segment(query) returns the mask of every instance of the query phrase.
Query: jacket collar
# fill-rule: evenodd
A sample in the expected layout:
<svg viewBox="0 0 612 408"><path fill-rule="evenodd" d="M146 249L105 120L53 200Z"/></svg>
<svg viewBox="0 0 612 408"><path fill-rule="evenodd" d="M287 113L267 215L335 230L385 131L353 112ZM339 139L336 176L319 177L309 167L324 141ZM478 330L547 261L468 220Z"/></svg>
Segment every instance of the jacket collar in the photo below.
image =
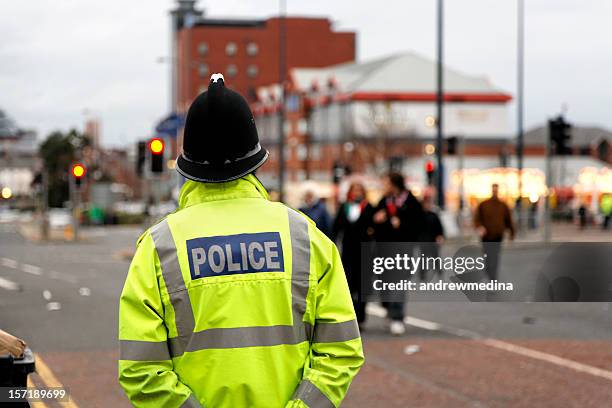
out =
<svg viewBox="0 0 612 408"><path fill-rule="evenodd" d="M205 202L233 199L246 198L259 198L268 199L268 194L264 187L254 174L249 174L241 178L230 182L214 183L205 183L187 180L181 189L179 197L179 209L181 209Z"/></svg>

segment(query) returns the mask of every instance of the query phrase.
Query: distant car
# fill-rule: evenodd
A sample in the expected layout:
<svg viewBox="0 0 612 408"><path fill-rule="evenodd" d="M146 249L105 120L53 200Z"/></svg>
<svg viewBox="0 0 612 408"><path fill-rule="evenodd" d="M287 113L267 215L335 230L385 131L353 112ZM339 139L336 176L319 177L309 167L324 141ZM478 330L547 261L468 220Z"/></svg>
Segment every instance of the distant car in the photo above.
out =
<svg viewBox="0 0 612 408"><path fill-rule="evenodd" d="M66 209L50 209L48 214L49 224L50 228L62 228L67 226L72 223L72 219L70 211Z"/></svg>

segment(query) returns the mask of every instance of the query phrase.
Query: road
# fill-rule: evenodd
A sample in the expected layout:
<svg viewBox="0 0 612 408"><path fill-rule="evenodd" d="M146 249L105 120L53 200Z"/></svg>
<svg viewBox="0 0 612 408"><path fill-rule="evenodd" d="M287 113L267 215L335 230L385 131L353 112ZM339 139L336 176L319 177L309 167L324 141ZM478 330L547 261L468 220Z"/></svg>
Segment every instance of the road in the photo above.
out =
<svg viewBox="0 0 612 408"><path fill-rule="evenodd" d="M557 304L413 302L408 304L407 334L397 339L387 335L383 309L374 304L368 308L369 315L364 337L367 363L353 384L343 407L516 407L603 407L612 405L612 322L610 305L605 303ZM35 244L22 238L12 224L1 224L0 232L0 327L27 340L39 358L39 373L31 376L34 385L41 386L55 381L67 387L73 398L72 407L129 407L128 403L116 381L118 299L129 263L122 254L132 249L140 232L138 228L101 228L89 230L86 242ZM501 257L506 266L519 267L530 260Z"/></svg>

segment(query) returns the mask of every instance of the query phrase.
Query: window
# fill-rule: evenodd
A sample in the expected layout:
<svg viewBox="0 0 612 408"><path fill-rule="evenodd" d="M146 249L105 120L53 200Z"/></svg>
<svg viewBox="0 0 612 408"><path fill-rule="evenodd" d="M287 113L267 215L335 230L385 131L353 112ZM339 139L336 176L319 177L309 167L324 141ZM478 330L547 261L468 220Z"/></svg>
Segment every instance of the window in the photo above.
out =
<svg viewBox="0 0 612 408"><path fill-rule="evenodd" d="M252 42L250 42L249 44L248 42L246 49L247 55L251 56L252 57L257 55L258 53L258 46L256 43Z"/></svg>
<svg viewBox="0 0 612 408"><path fill-rule="evenodd" d="M229 42L226 46L226 53L228 56L232 56L236 55L237 51L237 47L236 43L232 42Z"/></svg>
<svg viewBox="0 0 612 408"><path fill-rule="evenodd" d="M307 120L302 118L298 122L298 126L297 126L299 135L300 134L304 134L308 133L308 122Z"/></svg>
<svg viewBox="0 0 612 408"><path fill-rule="evenodd" d="M303 161L307 159L308 153L308 149L302 144L301 144L297 146L297 156L298 160Z"/></svg>
<svg viewBox="0 0 612 408"><path fill-rule="evenodd" d="M207 54L209 49L208 44L204 42L203 42L198 45L198 54L201 56L203 56Z"/></svg>
<svg viewBox="0 0 612 408"><path fill-rule="evenodd" d="M201 63L198 67L198 72L200 77L204 77L208 76L209 72L209 68L207 64Z"/></svg>
<svg viewBox="0 0 612 408"><path fill-rule="evenodd" d="M232 78L236 76L238 72L237 66L233 64L230 64L227 68L227 73L230 78Z"/></svg>
<svg viewBox="0 0 612 408"><path fill-rule="evenodd" d="M247 75L251 78L253 78L257 77L258 73L258 67L255 65L249 65L247 69Z"/></svg>

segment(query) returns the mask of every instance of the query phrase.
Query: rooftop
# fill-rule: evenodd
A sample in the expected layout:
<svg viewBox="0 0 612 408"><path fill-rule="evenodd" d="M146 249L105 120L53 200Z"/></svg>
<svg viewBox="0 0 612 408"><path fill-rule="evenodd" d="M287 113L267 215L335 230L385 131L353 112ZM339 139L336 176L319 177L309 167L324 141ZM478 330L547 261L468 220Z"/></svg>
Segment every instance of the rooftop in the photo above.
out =
<svg viewBox="0 0 612 408"><path fill-rule="evenodd" d="M356 94L419 95L430 95L436 92L436 62L430 59L413 52L405 52L375 59L370 61L358 63L346 63L323 68L296 68L292 70L292 78L297 89L307 91L315 84L321 88L327 86L329 81L334 81L336 87L341 93ZM510 95L493 84L484 76L470 75L446 66L444 70L444 86L446 94L487 95L497 98L499 102L506 102L512 99Z"/></svg>

